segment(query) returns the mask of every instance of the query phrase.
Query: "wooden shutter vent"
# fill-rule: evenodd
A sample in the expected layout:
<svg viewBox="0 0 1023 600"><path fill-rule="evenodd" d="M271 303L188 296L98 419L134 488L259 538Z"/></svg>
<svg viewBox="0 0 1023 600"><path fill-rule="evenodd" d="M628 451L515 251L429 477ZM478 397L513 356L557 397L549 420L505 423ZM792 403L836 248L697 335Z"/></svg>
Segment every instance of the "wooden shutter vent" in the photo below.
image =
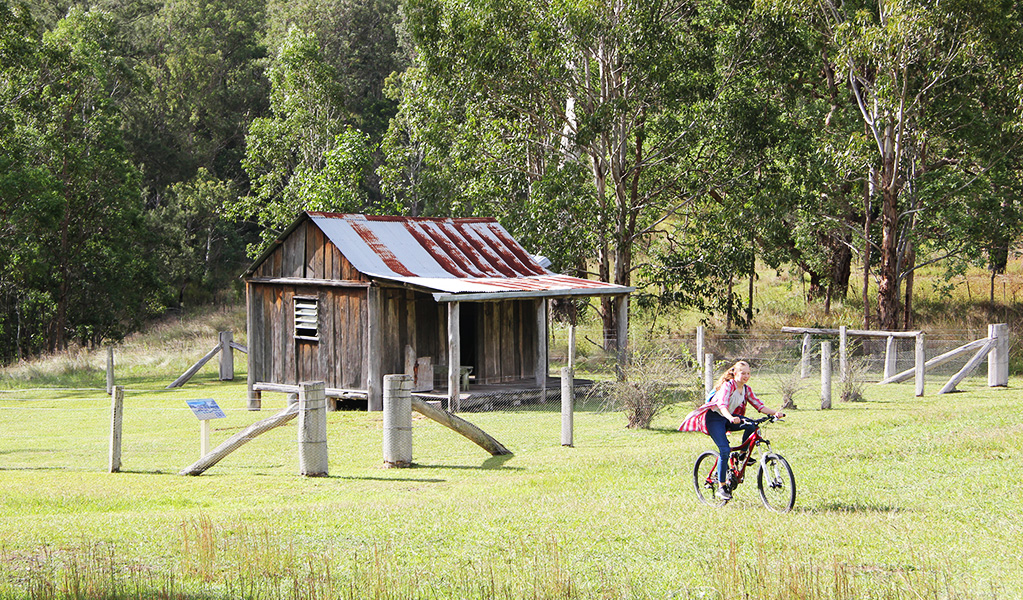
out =
<svg viewBox="0 0 1023 600"><path fill-rule="evenodd" d="M298 297L294 297L295 333L295 338L298 339L318 341L318 298Z"/></svg>

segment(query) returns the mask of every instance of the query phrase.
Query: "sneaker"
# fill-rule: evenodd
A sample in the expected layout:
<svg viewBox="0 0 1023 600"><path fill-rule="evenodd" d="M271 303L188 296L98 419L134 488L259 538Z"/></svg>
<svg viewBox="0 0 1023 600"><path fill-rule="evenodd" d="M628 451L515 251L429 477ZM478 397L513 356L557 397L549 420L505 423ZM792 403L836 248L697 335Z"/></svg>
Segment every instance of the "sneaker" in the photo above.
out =
<svg viewBox="0 0 1023 600"><path fill-rule="evenodd" d="M728 501L732 499L732 496L727 486L719 486L716 492L717 498L724 501Z"/></svg>

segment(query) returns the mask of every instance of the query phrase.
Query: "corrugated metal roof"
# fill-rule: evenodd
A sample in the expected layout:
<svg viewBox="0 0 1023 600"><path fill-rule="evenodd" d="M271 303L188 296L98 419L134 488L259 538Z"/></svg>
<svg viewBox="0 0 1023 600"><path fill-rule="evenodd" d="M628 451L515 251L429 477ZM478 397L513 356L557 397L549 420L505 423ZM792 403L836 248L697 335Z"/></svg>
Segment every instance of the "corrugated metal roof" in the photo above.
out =
<svg viewBox="0 0 1023 600"><path fill-rule="evenodd" d="M589 295L620 294L631 292L632 288L552 273L543 267L494 219L470 219L394 217L308 212L308 216L359 271L369 276L413 285L440 293L434 296L517 292L524 296Z"/></svg>

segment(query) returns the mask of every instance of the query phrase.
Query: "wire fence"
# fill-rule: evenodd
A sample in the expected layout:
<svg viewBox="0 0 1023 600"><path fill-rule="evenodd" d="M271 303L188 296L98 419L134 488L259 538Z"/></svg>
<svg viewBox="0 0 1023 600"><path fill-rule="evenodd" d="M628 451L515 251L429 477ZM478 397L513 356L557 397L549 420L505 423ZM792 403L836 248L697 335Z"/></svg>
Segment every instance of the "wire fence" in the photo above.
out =
<svg viewBox="0 0 1023 600"><path fill-rule="evenodd" d="M704 352L713 354L716 363L715 378L736 360L745 360L752 366L755 376L782 376L804 369L803 335L787 333L760 333L749 335L708 331L705 336ZM62 369L69 371L69 380L86 385L32 385L30 379L27 384L0 390L0 410L10 410L16 407L10 402L36 399L48 393L55 397L73 397L77 395L101 395L108 390L102 383L106 366L106 350L98 349L91 352L80 352L68 357ZM116 347L115 381L129 394L160 394L170 381L155 380L139 383L138 372L148 368L138 357L159 352L149 344L134 345L129 343ZM886 338L849 336L847 349L850 376L865 381L880 381L884 376L888 347ZM695 331L687 335L645 336L633 332L629 350L634 353L660 353L695 362L697 336ZM616 357L603 353L598 341L579 335L576 362L578 376L583 378L608 379L617 376ZM925 332L925 354L928 359L987 336L986 330L933 330ZM188 345L163 351L166 356L152 369L172 373L183 371L218 341L212 335ZM821 365L821 341L831 341L832 367L835 378L839 378L838 335L810 335L807 376L819 376ZM561 368L567 364L566 330L553 328L548 374L551 379L557 379ZM915 361L915 341L910 338L895 338L894 343L896 373L912 368ZM972 354L966 355L927 370L928 381L950 378L959 371ZM217 381L218 360L210 360L198 374L204 386ZM546 394L535 394L533 402L554 403L558 402L558 391L551 384ZM234 383L244 382L245 356L236 354L234 360L237 371ZM234 391L238 406L244 407L246 400L243 390ZM121 356L132 357L132 366L122 366ZM47 379L60 382L59 373ZM486 406L499 407L503 404L487 402ZM192 385L184 384L184 390L195 389ZM983 374L983 364L975 375Z"/></svg>

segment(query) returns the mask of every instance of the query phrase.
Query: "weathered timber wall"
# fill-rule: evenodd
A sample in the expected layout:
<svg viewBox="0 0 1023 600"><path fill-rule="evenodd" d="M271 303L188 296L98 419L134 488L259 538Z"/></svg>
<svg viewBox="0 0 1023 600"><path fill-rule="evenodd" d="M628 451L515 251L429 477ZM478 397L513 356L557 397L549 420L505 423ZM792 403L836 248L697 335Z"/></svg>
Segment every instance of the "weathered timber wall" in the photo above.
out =
<svg viewBox="0 0 1023 600"><path fill-rule="evenodd" d="M247 283L248 305L253 316L249 336L249 358L254 381L295 385L303 381L323 380L329 388L366 389L368 377L367 348L368 338L367 277L356 269L312 222L305 222L289 235L257 268ZM534 302L528 299L465 303L462 324L463 365L474 367L477 383L505 382L534 377L537 338ZM412 345L418 357L431 356L435 365L447 361L447 306L436 303L430 294L397 287L381 287L381 367L385 373L403 373L405 345ZM317 298L319 340L296 339L294 333L295 296Z"/></svg>

